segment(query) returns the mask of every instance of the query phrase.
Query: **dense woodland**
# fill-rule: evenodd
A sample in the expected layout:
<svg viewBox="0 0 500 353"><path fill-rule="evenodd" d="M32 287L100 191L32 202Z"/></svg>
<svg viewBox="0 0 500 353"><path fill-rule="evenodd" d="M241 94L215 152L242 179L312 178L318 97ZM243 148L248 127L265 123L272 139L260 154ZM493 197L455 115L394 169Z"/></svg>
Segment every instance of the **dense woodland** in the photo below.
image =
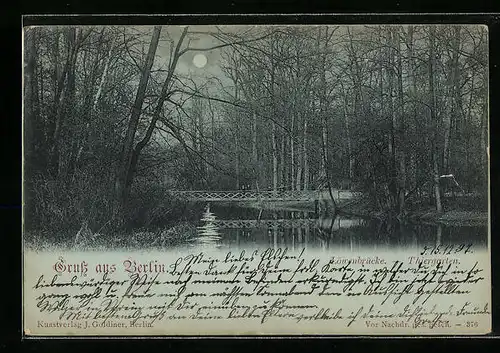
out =
<svg viewBox="0 0 500 353"><path fill-rule="evenodd" d="M164 194L167 189L198 190L230 190L246 188L262 190L356 189L363 192L373 208L404 214L409 204L423 199L441 213L446 193L487 195L488 155L488 51L487 28L478 26L342 26L140 27L84 27L29 27L24 34L24 188L26 225L31 228L76 227L86 219L98 228L113 219L118 226L134 218L139 223L145 212L171 212L176 204ZM198 74L179 69L179 62L198 53L216 53L220 75ZM199 45L199 38L205 38L206 46Z"/></svg>

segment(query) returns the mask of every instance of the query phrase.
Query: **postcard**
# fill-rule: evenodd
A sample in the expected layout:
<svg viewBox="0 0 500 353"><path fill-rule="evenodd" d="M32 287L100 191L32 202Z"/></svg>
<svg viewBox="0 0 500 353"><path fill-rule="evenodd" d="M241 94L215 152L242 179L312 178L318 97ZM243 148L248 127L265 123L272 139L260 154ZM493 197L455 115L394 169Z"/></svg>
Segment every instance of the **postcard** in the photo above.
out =
<svg viewBox="0 0 500 353"><path fill-rule="evenodd" d="M491 271L490 266L488 28L482 25L194 25L26 26L23 31L23 325L25 336L148 336L441 335L479 335L491 332Z"/></svg>

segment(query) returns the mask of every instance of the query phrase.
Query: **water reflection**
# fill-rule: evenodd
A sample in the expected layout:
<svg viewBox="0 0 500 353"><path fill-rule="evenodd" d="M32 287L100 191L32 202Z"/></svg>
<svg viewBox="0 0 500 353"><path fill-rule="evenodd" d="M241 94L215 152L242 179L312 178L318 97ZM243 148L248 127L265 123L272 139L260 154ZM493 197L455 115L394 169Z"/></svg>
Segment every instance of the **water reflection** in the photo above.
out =
<svg viewBox="0 0 500 353"><path fill-rule="evenodd" d="M416 224L405 224L397 222L384 222L356 217L339 216L335 217L318 217L314 212L290 210L261 210L213 205L208 205L201 216L196 243L206 246L227 247L271 247L275 248L286 246L294 250L301 247L321 249L328 252L332 249L341 248L352 251L368 247L374 249L388 247L393 248L418 247L429 245L471 243L479 247L487 247L487 226L461 226L457 227Z"/></svg>
<svg viewBox="0 0 500 353"><path fill-rule="evenodd" d="M202 215L201 219L202 225L197 227L198 231L198 236L196 239L196 243L203 245L213 244L217 245L222 238L220 232L219 234L219 229L215 223L217 221L217 217L210 209L210 205L207 205Z"/></svg>

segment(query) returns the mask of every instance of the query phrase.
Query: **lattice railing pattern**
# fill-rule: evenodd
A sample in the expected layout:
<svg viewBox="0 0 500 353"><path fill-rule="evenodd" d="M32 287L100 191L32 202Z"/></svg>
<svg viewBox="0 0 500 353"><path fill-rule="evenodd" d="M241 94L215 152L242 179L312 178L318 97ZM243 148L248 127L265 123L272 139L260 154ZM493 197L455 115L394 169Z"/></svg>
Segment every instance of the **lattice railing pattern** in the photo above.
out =
<svg viewBox="0 0 500 353"><path fill-rule="evenodd" d="M293 228L299 228L314 227L318 225L318 220L314 219L287 219L265 220L251 220L242 219L238 220L216 220L209 222L219 228L270 228L274 227Z"/></svg>
<svg viewBox="0 0 500 353"><path fill-rule="evenodd" d="M172 190L168 192L173 196L182 199L197 201L241 201L245 200L254 201L258 201L262 200L267 201L281 201L285 200L290 201L311 201L329 197L330 196L323 191L312 190L300 191L260 191L258 192L254 190L244 191L200 191ZM336 190L333 192L334 198L343 199L348 199L353 197L353 193L350 191Z"/></svg>

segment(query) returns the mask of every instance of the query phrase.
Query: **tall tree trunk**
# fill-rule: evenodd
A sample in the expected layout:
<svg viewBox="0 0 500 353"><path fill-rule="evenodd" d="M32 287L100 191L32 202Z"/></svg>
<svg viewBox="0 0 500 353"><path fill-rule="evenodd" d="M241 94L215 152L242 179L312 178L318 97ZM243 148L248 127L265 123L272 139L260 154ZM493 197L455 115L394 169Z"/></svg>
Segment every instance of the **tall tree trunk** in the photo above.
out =
<svg viewBox="0 0 500 353"><path fill-rule="evenodd" d="M240 152L239 133L239 129L235 129L237 130L234 132L236 152L235 164L236 184L236 190L239 190L241 185L240 184Z"/></svg>
<svg viewBox="0 0 500 353"><path fill-rule="evenodd" d="M241 185L240 184L240 139L239 128L237 127L234 132L235 144L236 151L235 152L236 156L235 161L236 187L236 190L239 190ZM238 85L239 83L237 74L237 70L235 70L236 72L234 81L235 87L234 86L235 94L235 102L239 102L239 92Z"/></svg>
<svg viewBox="0 0 500 353"><path fill-rule="evenodd" d="M76 65L78 54L79 41L81 38L81 29L77 32L76 28L69 28L68 35L69 46L71 49L71 59L68 66L67 73L67 85L63 95L61 108L58 112L56 130L54 141L56 140L54 158L55 156L55 165L58 169L57 175L69 182L70 178L71 161L73 158L73 154L76 147L76 139L74 136L74 128L73 124L76 101Z"/></svg>
<svg viewBox="0 0 500 353"><path fill-rule="evenodd" d="M434 192L437 212L442 212L441 194L440 187L440 179L438 161L439 157L438 142L438 124L435 103L434 75L435 45L435 26L431 26L429 36L429 67L428 71L429 79L430 110L431 116L432 130L434 134L433 146L432 147L434 183Z"/></svg>
<svg viewBox="0 0 500 353"><path fill-rule="evenodd" d="M57 28L52 31L53 33L53 40L52 53L54 66L52 75L53 85L53 89L54 89L53 93L54 103L53 101L54 106L56 105L57 97L59 89L59 85L60 71L59 46L61 31Z"/></svg>
<svg viewBox="0 0 500 353"><path fill-rule="evenodd" d="M398 155L397 153L398 163L398 212L400 215L404 212L405 204L406 182L406 156L404 142L406 141L405 132L406 128L405 123L404 94L403 89L403 74L402 55L399 35L396 28L393 33L394 45L397 49L398 54L397 58L398 76L398 107L399 105L398 113L399 119L397 119Z"/></svg>
<svg viewBox="0 0 500 353"><path fill-rule="evenodd" d="M274 121L272 123L272 149L273 169L273 190L277 192L278 184L278 167L277 148L276 129L276 125Z"/></svg>
<svg viewBox="0 0 500 353"><path fill-rule="evenodd" d="M41 118L37 116L38 104L38 89L36 73L37 68L36 47L37 32L38 28L32 27L34 28L27 28L24 33L24 43L25 47L24 52L24 97L23 101L24 109L23 114L24 134L25 144L24 142L25 155L32 157L32 152L34 152L34 144L35 140L33 137L35 133L34 128L36 120Z"/></svg>
<svg viewBox="0 0 500 353"><path fill-rule="evenodd" d="M326 104L326 76L325 72L326 68L326 53L323 53L320 58L319 65L320 63L319 72L320 77L319 98L320 98L319 105L320 111L321 133L321 143L322 151L321 149L322 156L320 165L322 177L326 179L328 178L328 174L327 170L328 166L328 132L327 127ZM321 47L321 43L323 40L323 49L326 47L327 43L326 44L327 33L325 33L323 38L323 29L320 25L318 28L318 51ZM330 182L328 179L326 182ZM327 28L324 29L327 31Z"/></svg>
<svg viewBox="0 0 500 353"><path fill-rule="evenodd" d="M61 74L59 75L57 85L54 101L53 113L55 117L52 132L51 140L52 144L49 153L50 165L49 169L54 176L59 175L62 171L60 164L60 154L61 134L64 123L64 119L68 118L67 114L72 108L69 104L69 100L73 95L74 85L70 82L74 80L74 74L77 52L77 30L74 26L66 30L66 35L68 47L66 60Z"/></svg>
<svg viewBox="0 0 500 353"><path fill-rule="evenodd" d="M309 172L308 151L308 147L307 149L308 140L307 135L308 137L308 121L307 117L305 117L304 122L303 144L303 166L304 164L303 177L304 181L303 182L303 190L308 190L309 188Z"/></svg>
<svg viewBox="0 0 500 353"><path fill-rule="evenodd" d="M38 75L39 90L38 99L39 104L38 108L40 112L39 116L40 118L38 126L39 126L39 136L41 143L45 146L47 145L46 140L47 142L47 128L48 124L46 114L41 114L41 110L46 104L44 97L46 89L45 81L46 77L46 73L44 69L43 65L37 65L38 71L37 75ZM38 160L39 165L46 166L45 161L45 156L39 158L39 162ZM50 88L50 82L48 86Z"/></svg>
<svg viewBox="0 0 500 353"><path fill-rule="evenodd" d="M452 119L457 122L460 109L459 104L460 98L460 85L459 78L460 80L459 63L460 37L461 28L457 25L452 28L454 33L452 41L452 61L450 85L449 85L451 93L451 112L444 115L444 135L443 158L443 170L445 173L449 173L450 147L450 138L452 123Z"/></svg>
<svg viewBox="0 0 500 353"><path fill-rule="evenodd" d="M300 114L296 107L297 117L297 122L296 120L297 129L297 134L293 136L298 140L298 142L296 148L297 157L296 160L296 172L295 185L291 187L296 189L294 190L300 190L302 181L303 165L303 161L304 157L302 153L302 143L300 140L300 131L301 123ZM300 107L302 103L301 99L298 105Z"/></svg>
<svg viewBox="0 0 500 353"><path fill-rule="evenodd" d="M297 167L295 183L295 190L300 190L301 188L303 168L304 154L303 156L302 151L298 151L297 162Z"/></svg>
<svg viewBox="0 0 500 353"><path fill-rule="evenodd" d="M322 40L323 42L323 52L320 59L319 76L320 74L320 91L319 95L320 99L320 110L321 130L322 128L321 136L322 156L321 160L322 172L326 180L328 190L331 204L333 208L333 214L337 214L337 204L334 197L331 179L329 173L329 163L327 146L328 148L328 128L327 103L326 70L326 54L328 46L328 40L329 36L328 31L328 27L325 27L324 38L322 38L322 28L318 26L318 47Z"/></svg>
<svg viewBox="0 0 500 353"><path fill-rule="evenodd" d="M110 62L112 57L113 46L111 43L110 45L106 56L104 68L100 79L99 82L96 93L93 100L92 109L94 112L97 110L99 101L101 98L108 74Z"/></svg>
<svg viewBox="0 0 500 353"><path fill-rule="evenodd" d="M280 151L281 161L280 166L281 186L284 187L287 185L287 173L288 169L286 151L285 149L286 145L286 138L285 131L281 131L281 142ZM286 125L287 120L286 119L285 114L283 114L282 121L283 127L287 126Z"/></svg>
<svg viewBox="0 0 500 353"><path fill-rule="evenodd" d="M409 25L407 34L408 50L408 67L410 68L411 76L411 98L413 101L412 105L413 109L413 116L416 121L418 114L416 100L417 89L416 70L416 65L415 61L413 57L414 53L414 41L413 37L414 31L414 27ZM408 179L409 189L413 190L413 189L417 187L417 172L416 149L414 145L411 145L409 149L409 172ZM416 134L415 121L411 121L409 124L409 136L415 136Z"/></svg>
<svg viewBox="0 0 500 353"><path fill-rule="evenodd" d="M348 161L348 171L349 179L352 180L354 179L354 174L355 160L353 150L352 136L351 135L350 121L348 109L348 99L347 94L343 89L343 97L342 101L345 127L346 131L347 139Z"/></svg>
<svg viewBox="0 0 500 353"><path fill-rule="evenodd" d="M200 105L197 118L198 141L198 148L199 148L198 152L202 155L204 154L205 150L203 146L203 142L205 138L204 123L204 108L202 103L200 99L199 98L197 99Z"/></svg>
<svg viewBox="0 0 500 353"><path fill-rule="evenodd" d="M206 161L207 176L210 176L210 171L213 170L212 166L215 165L216 161L215 139L215 115L212 104L211 100L208 100L208 104L210 109L210 116L211 130L210 134L211 144L211 163L207 162ZM208 90L206 93L207 97L208 95Z"/></svg>
<svg viewBox="0 0 500 353"><path fill-rule="evenodd" d="M149 142L156 127L156 124L162 114L165 101L169 98L173 75L179 59L182 54L180 50L182 44L187 33L188 27L185 27L178 41L173 54L173 58L169 67L167 77L163 83L159 98L155 105L152 118L150 123L143 138L139 141L131 152L131 156L128 169L126 174L125 195L125 200L130 190L136 171L139 158L142 151ZM203 174L203 180L206 180L206 176ZM156 38L156 47L159 40ZM202 128L200 126L200 133L202 132ZM160 28L158 25L155 29ZM149 72L151 67L149 65ZM203 120L201 120L202 124L203 126Z"/></svg>
<svg viewBox="0 0 500 353"><path fill-rule="evenodd" d="M260 171L258 167L258 160L257 137L257 115L254 109L252 119L252 157L253 167L254 185L256 190L259 191L259 176Z"/></svg>
<svg viewBox="0 0 500 353"><path fill-rule="evenodd" d="M121 219L124 203L128 197L128 188L126 187L132 156L134 140L145 96L145 94L158 43L161 30L161 26L156 26L154 29L140 80L128 125L121 154L120 163L115 183L116 205L114 215Z"/></svg>
<svg viewBox="0 0 500 353"><path fill-rule="evenodd" d="M113 46L110 44L105 60L103 71L99 80L99 83L97 87L97 90L93 98L91 107L89 103L89 109L86 116L87 121L81 142L75 159L75 164L76 168L79 165L81 157L86 145L90 131L90 126L92 119L93 115L97 112L99 102L101 98L108 74L110 63L112 56L112 52ZM97 70L97 57L96 59L96 64L92 73L91 78L91 85L94 81L93 78L95 70ZM88 94L90 98L91 90Z"/></svg>
<svg viewBox="0 0 500 353"><path fill-rule="evenodd" d="M275 120L276 114L275 84L276 67L276 63L274 57L275 52L274 47L275 43L275 39L271 37L271 59L270 57L271 65L271 78L270 87L272 106L272 116L274 117L272 123L272 142L272 156L273 178L273 189L276 193L278 186L278 158L276 128L276 124Z"/></svg>
<svg viewBox="0 0 500 353"><path fill-rule="evenodd" d="M480 143L481 168L483 177L487 183L488 177L489 153L489 123L489 83L488 68L487 66L483 68L483 81L485 86L484 93L484 98L482 106L481 120Z"/></svg>
<svg viewBox="0 0 500 353"><path fill-rule="evenodd" d="M386 36L387 54L388 66L386 70L388 82L388 112L389 117L388 121L389 125L388 143L389 161L389 166L388 185L391 203L390 207L393 208L398 205L397 171L396 166L396 149L395 142L396 138L395 134L395 130L397 126L397 117L394 111L394 102L393 98L394 84L394 56L392 29L388 28L386 31Z"/></svg>
<svg viewBox="0 0 500 353"><path fill-rule="evenodd" d="M291 114L290 146L290 151L291 155L290 162L290 189L293 190L294 188L294 183L295 177L294 179L295 165L295 154L294 133L295 113L295 109L294 108Z"/></svg>

